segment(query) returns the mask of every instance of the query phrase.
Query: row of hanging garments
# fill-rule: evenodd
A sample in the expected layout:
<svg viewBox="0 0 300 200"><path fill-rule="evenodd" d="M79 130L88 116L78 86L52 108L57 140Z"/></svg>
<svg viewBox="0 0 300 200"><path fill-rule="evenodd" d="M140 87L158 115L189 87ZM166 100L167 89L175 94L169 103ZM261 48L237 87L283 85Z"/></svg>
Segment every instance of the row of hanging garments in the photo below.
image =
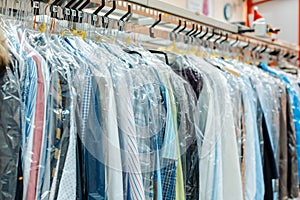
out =
<svg viewBox="0 0 300 200"><path fill-rule="evenodd" d="M269 66L263 62L258 63L251 56L245 60L235 58L238 54L228 57L226 48L219 52L215 51L224 46L203 47L195 51L191 48L183 53L179 52L175 42L169 47L153 51L149 51L142 46L103 36L97 41L67 34L62 35L43 33L26 28L20 25L4 26L10 57L10 64L0 70L0 199L88 199L92 200L99 199L224 199L240 200L245 199L285 199L298 197L300 144L300 81L297 75L289 74L278 68Z"/></svg>
<svg viewBox="0 0 300 200"><path fill-rule="evenodd" d="M275 199L296 198L298 194L298 151L299 137L299 80L296 76L290 75L260 63L259 67L245 64L235 60L227 60L216 58L206 59L192 55L172 55L168 66L154 54L141 47L118 43L106 42L99 43L77 37L63 37L56 35L49 35L11 27L6 33L12 64L1 73L1 138L1 199L238 199Z"/></svg>

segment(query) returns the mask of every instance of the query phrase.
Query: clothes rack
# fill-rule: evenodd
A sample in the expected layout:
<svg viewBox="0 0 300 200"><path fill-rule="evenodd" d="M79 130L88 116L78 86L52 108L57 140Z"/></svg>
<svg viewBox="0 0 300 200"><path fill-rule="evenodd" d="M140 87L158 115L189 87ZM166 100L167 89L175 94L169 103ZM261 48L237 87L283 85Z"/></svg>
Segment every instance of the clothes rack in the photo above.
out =
<svg viewBox="0 0 300 200"><path fill-rule="evenodd" d="M250 34L239 34L236 26L202 16L171 6L161 9L167 5L155 0L129 1L59 1L29 1L22 2L1 0L0 30L7 39L10 63L0 67L0 199L59 200L131 199L136 200L179 200L210 199L217 200L280 199L297 198L299 194L300 154L300 75L296 63L298 48L281 42L258 38Z"/></svg>

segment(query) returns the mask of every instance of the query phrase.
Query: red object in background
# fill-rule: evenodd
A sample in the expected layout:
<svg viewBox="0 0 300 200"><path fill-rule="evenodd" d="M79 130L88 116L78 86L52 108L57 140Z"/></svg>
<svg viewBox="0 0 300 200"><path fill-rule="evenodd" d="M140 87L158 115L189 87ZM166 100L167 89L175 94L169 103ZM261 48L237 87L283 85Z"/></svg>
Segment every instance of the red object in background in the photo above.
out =
<svg viewBox="0 0 300 200"><path fill-rule="evenodd" d="M272 0L262 0L254 2L252 1L254 0L246 0L247 2L246 6L246 10L247 14L246 15L246 24L249 28L250 26L249 17L250 16L248 15L253 13L253 7L258 5L264 3L271 1ZM298 49L300 46L300 0L298 2ZM298 66L300 69L300 50L299 48L298 55Z"/></svg>
<svg viewBox="0 0 300 200"><path fill-rule="evenodd" d="M207 16L209 15L209 4L208 0L204 0L203 3L203 14Z"/></svg>
<svg viewBox="0 0 300 200"><path fill-rule="evenodd" d="M250 26L249 17L250 16L248 15L253 13L253 7L258 5L264 3L271 1L272 0L262 0L253 2L253 0L247 0L246 9L247 13L246 18L246 24L249 28Z"/></svg>

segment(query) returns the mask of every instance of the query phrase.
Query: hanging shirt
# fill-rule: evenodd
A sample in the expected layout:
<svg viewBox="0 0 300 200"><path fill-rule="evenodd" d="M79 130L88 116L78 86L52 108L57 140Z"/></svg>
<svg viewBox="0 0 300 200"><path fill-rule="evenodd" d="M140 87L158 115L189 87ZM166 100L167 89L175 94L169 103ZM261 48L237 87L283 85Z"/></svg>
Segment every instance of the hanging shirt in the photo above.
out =
<svg viewBox="0 0 300 200"><path fill-rule="evenodd" d="M264 64L265 63L260 63L260 65L262 68L264 70L275 76L280 77L287 85L287 89L291 100L292 106L293 104L292 110L293 108L293 113L296 135L297 150L298 156L298 175L300 172L300 138L300 105L298 97L295 90L292 86L291 82L290 81L285 75L277 73L276 71L271 69ZM297 180L300 181L300 179Z"/></svg>

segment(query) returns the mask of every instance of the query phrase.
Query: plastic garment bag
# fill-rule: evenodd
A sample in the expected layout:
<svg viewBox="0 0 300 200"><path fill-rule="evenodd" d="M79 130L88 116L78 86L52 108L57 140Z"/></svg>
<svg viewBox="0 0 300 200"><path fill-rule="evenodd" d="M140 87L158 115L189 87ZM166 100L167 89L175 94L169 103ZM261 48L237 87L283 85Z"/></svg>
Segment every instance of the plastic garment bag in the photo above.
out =
<svg viewBox="0 0 300 200"><path fill-rule="evenodd" d="M0 118L0 199L14 199L16 194L17 183L18 177L18 168L19 156L21 140L21 108L20 89L19 85L18 80L14 75L10 68L0 69L0 111L1 109Z"/></svg>

